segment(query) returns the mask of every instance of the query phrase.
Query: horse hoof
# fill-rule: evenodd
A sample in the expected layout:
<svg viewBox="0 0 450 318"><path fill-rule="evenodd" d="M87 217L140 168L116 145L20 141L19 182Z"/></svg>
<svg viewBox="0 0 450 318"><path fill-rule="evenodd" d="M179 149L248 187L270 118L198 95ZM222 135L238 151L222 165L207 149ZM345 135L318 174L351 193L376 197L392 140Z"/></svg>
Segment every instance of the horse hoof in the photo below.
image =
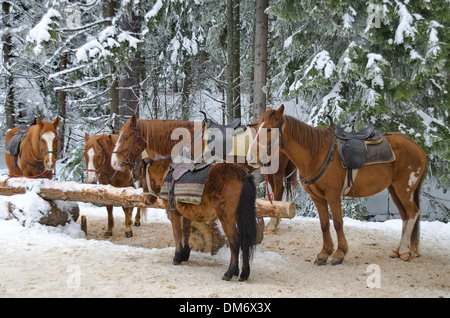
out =
<svg viewBox="0 0 450 318"><path fill-rule="evenodd" d="M132 237L133 236L133 232L131 231L127 232L125 232L125 237L128 238Z"/></svg>
<svg viewBox="0 0 450 318"><path fill-rule="evenodd" d="M231 277L228 277L224 275L223 277L222 275L222 280L229 281L231 280Z"/></svg>
<svg viewBox="0 0 450 318"><path fill-rule="evenodd" d="M315 265L320 266L326 265L326 260L321 260L323 259L316 258L316 260L314 262Z"/></svg>
<svg viewBox="0 0 450 318"><path fill-rule="evenodd" d="M141 223L139 222L135 222L134 225L136 227L140 227L141 225Z"/></svg>
<svg viewBox="0 0 450 318"><path fill-rule="evenodd" d="M338 265L343 263L343 259L339 258L332 258L331 263L331 265Z"/></svg>
<svg viewBox="0 0 450 318"><path fill-rule="evenodd" d="M105 239L106 238L112 237L113 233L111 232L105 232L104 235Z"/></svg>
<svg viewBox="0 0 450 318"><path fill-rule="evenodd" d="M404 252L406 253L403 253L399 256L401 260L406 261L408 261L410 256L410 253L408 252Z"/></svg>
<svg viewBox="0 0 450 318"><path fill-rule="evenodd" d="M390 258L397 258L399 257L399 253L396 251L392 251L389 255Z"/></svg>

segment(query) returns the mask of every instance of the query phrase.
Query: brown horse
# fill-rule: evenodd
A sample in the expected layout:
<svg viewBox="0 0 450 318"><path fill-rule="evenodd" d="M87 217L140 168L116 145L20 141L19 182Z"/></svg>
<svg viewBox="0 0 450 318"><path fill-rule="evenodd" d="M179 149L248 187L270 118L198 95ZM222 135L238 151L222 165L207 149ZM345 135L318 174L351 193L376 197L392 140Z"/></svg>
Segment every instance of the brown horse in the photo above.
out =
<svg viewBox="0 0 450 318"><path fill-rule="evenodd" d="M333 256L331 264L341 264L348 250L347 242L343 230L343 220L341 206L341 197L347 170L343 168L339 155L330 156L331 145L336 142L332 127L324 128L313 128L294 118L283 114L283 104L278 110L269 109L259 117L259 128L266 128L268 133L267 142L259 145L259 136L256 137L248 152L247 161L257 167L262 154L258 154L258 148L268 150L272 134L271 129L275 128L279 129L280 152L286 154L295 164L298 168L303 187L311 197L317 208L319 215L323 237L323 247L314 264L321 265L326 264L328 257L333 251L333 244L329 229L329 219L328 206L330 207L334 227L337 233L338 247ZM402 237L399 244L393 251L390 256L408 260L411 254L418 254L419 234L419 197L421 186L427 170L427 156L419 146L405 135L398 133L392 133L385 136L388 140L395 155L395 160L388 163L382 163L362 166L359 170L353 186L353 191L347 196L364 197L374 195L387 187L403 221Z"/></svg>
<svg viewBox="0 0 450 318"><path fill-rule="evenodd" d="M194 126L197 124L191 121L171 120L157 120L159 119L146 120L138 119L133 115L122 127L119 135L119 139L113 154L111 164L114 169L122 169L125 163L129 163L134 162L145 148L154 152L162 156L169 156L174 148L179 142L179 140L172 140L171 135L176 129L183 128L188 129L192 141L198 132L195 128L201 129L201 122L198 128ZM292 187L297 184L297 177L296 168L286 155L280 155L279 160L279 170L274 174L268 176L268 180L273 190L274 200L281 201L286 189L287 200L291 199ZM275 218L270 221L274 227L273 232L278 225L280 220ZM252 172L256 169L244 163L242 165L248 172Z"/></svg>
<svg viewBox="0 0 450 318"><path fill-rule="evenodd" d="M43 177L51 179L53 176L53 171L57 157L57 144L58 138L56 130L60 120L57 116L54 122L42 121L36 117L36 124L30 126L27 130L22 141L20 143L20 149L18 154L16 163L13 155L5 150L5 160L9 170L9 175L32 177ZM5 138L5 145L7 145L13 136L19 131L19 127L15 127L8 132Z"/></svg>
<svg viewBox="0 0 450 318"><path fill-rule="evenodd" d="M111 155L119 136L113 134L109 135L96 135L91 137L85 132L85 145L84 156L86 161L87 173L87 182L91 184L99 183L102 184L109 184L116 187L124 187L133 186L133 178L128 168L121 171L114 170L111 166L110 161ZM131 228L132 220L132 214L133 208L122 207L125 214L125 223L126 229L125 236L128 238L134 236ZM114 226L113 207L112 205L107 205L108 219L107 230L104 234L105 237L111 237L113 234L112 230ZM135 218L134 226L140 226L141 211L145 214L145 210L138 209Z"/></svg>
<svg viewBox="0 0 450 318"><path fill-rule="evenodd" d="M228 163L217 163L209 171L201 202L199 205L180 202L176 202L176 209L170 209L166 200L162 200L166 206L167 213L172 225L176 249L172 264L176 265L189 259L190 253L189 241L191 220L203 222L219 219L229 243L231 254L230 264L222 279L229 281L234 276L239 276L239 250L242 250L243 262L242 269L239 280L243 281L248 279L250 272L249 262L256 242L256 217L255 210L256 188L252 175L248 174L240 165ZM173 163L170 157L156 159L148 159L146 168L148 188L156 194L160 193L168 168Z"/></svg>

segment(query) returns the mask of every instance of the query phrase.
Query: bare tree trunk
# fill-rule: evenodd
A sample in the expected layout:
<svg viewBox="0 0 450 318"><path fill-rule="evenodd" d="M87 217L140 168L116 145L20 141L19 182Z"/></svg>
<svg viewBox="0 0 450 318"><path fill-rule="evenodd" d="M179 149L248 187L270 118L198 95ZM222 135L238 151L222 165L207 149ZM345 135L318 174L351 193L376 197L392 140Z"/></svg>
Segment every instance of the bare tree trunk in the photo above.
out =
<svg viewBox="0 0 450 318"><path fill-rule="evenodd" d="M241 110L240 87L241 82L240 75L240 34L241 30L240 15L240 0L233 0L233 20L234 18L233 27L233 48L232 59L233 81L233 118L241 118Z"/></svg>
<svg viewBox="0 0 450 318"><path fill-rule="evenodd" d="M57 152L59 157L61 158L63 154L64 150L65 138L65 130L66 108L66 98L67 94L65 90L58 91L58 116L60 117L60 121L58 137L58 147ZM67 66L67 53L63 53L60 58L59 71L65 70Z"/></svg>
<svg viewBox="0 0 450 318"><path fill-rule="evenodd" d="M119 111L121 124L134 113L139 118L140 75L141 63L141 55L140 50L136 50L128 66L122 67L120 71L119 88ZM137 16L133 12L131 16L125 15L120 23L121 30L130 32L135 37L137 37L141 30L141 17Z"/></svg>
<svg viewBox="0 0 450 318"><path fill-rule="evenodd" d="M15 125L15 118L14 95L14 80L13 76L10 71L11 58L12 44L10 15L10 8L11 6L9 2L3 0L2 5L3 23L4 29L2 38L3 46L3 64L7 72L6 81L6 94L5 105L6 127L8 129L12 129Z"/></svg>
<svg viewBox="0 0 450 318"><path fill-rule="evenodd" d="M226 99L226 112L227 122L230 123L233 118L233 81L234 83L232 64L233 58L232 60L233 48L233 36L234 32L233 31L234 27L233 10L233 0L227 0L227 13L226 15L228 20L227 25L227 57L228 61L227 65L227 69Z"/></svg>
<svg viewBox="0 0 450 318"><path fill-rule="evenodd" d="M191 62L188 57L186 63L185 61L184 70L184 74L185 74L183 83L182 94L182 110L181 119L184 120L189 120L190 115L190 111L189 98L192 81L191 76L192 78L191 69Z"/></svg>
<svg viewBox="0 0 450 318"><path fill-rule="evenodd" d="M255 11L255 24L254 57L254 87L253 91L254 111L253 110L254 119L258 119L261 114L266 110L266 95L263 89L267 82L267 54L268 32L268 17L265 11L268 6L268 0L256 0Z"/></svg>
<svg viewBox="0 0 450 318"><path fill-rule="evenodd" d="M119 115L119 99L118 80L117 67L111 62L111 68L112 80L110 90L110 112L111 116L115 116L113 123L114 132L118 132L120 129L120 124L117 116ZM115 4L116 4L115 0L102 0L102 4L103 18L108 19L111 19L104 24L107 26L112 26L112 20L115 15Z"/></svg>

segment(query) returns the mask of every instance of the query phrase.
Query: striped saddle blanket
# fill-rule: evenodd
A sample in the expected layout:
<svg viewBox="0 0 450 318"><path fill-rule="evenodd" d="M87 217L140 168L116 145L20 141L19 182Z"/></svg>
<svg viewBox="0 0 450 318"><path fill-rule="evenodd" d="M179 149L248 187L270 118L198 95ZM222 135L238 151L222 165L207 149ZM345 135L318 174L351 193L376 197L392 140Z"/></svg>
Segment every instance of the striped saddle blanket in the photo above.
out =
<svg viewBox="0 0 450 318"><path fill-rule="evenodd" d="M182 176L176 179L173 176L174 169L170 169L166 176L161 190L159 196L161 199L169 201L170 204L177 202L189 203L199 205L202 201L202 196L210 169L212 168L214 164L210 164L206 165L202 165L198 167L193 166L193 169L188 170L182 174Z"/></svg>

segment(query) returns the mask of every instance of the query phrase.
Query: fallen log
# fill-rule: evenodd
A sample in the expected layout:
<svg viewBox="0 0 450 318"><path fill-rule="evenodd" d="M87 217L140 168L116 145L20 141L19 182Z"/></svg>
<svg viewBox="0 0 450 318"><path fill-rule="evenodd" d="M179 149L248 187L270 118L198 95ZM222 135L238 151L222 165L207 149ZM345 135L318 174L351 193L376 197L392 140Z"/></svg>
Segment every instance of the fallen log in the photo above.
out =
<svg viewBox="0 0 450 318"><path fill-rule="evenodd" d="M148 208L165 208L163 201L143 192L143 189L136 189L131 187L119 188L109 185L101 185L83 184L72 181L66 182L55 181L46 179L12 178L2 176L0 179L0 195L7 195L23 194L29 191L35 191L41 197L47 200L57 200L83 202L117 206ZM256 213L257 217L268 217L291 218L295 217L295 205L293 202L275 201L271 202L261 199L256 199Z"/></svg>

